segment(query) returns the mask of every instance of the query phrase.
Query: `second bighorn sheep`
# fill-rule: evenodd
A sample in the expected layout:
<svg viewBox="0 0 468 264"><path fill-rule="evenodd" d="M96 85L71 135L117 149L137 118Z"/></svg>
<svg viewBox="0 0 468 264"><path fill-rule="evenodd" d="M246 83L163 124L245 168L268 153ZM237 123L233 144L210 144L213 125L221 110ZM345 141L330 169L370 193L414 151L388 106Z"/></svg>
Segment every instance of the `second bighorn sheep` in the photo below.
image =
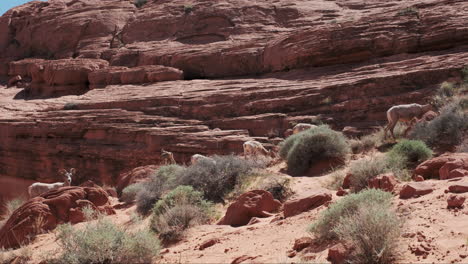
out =
<svg viewBox="0 0 468 264"><path fill-rule="evenodd" d="M293 131L292 134L296 134L301 132L312 128L316 128L317 126L312 124L304 123L298 123L293 127Z"/></svg>
<svg viewBox="0 0 468 264"><path fill-rule="evenodd" d="M211 163L216 164L216 162L213 158L207 157L203 155L199 154L194 154L191 158L191 165L193 165L203 160L210 162L213 162Z"/></svg>
<svg viewBox="0 0 468 264"><path fill-rule="evenodd" d="M58 172L63 176L64 182L49 183L42 183L40 182L34 183L28 187L28 191L30 198L31 198L35 197L43 193L60 188L66 186L70 186L71 184L72 178L76 172L75 168L71 168L70 171L64 170L66 169L62 169Z"/></svg>
<svg viewBox="0 0 468 264"><path fill-rule="evenodd" d="M384 130L384 138L387 138L387 133L389 130L394 140L395 138L393 131L398 121L409 122L409 128L417 117L419 120L425 113L434 109L431 104L422 105L413 103L414 104L409 104L397 105L392 107L387 111L387 115L388 123ZM407 129L405 133L409 130Z"/></svg>
<svg viewBox="0 0 468 264"><path fill-rule="evenodd" d="M255 157L259 155L274 157L274 153L272 151L268 151L260 142L251 140L252 141L246 141L243 145L244 155L245 157L249 156L253 156Z"/></svg>
<svg viewBox="0 0 468 264"><path fill-rule="evenodd" d="M176 164L176 162L175 160L172 152L166 151L163 149L161 149L161 161L163 165Z"/></svg>

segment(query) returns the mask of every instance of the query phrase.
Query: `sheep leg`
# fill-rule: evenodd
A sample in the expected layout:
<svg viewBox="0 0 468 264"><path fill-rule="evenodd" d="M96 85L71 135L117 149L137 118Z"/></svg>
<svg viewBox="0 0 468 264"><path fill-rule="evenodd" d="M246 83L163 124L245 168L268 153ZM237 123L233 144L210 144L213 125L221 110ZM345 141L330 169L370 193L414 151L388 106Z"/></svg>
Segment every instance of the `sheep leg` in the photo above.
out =
<svg viewBox="0 0 468 264"><path fill-rule="evenodd" d="M393 121L390 125L389 123L389 129L392 137L394 141L395 139L396 141L394 133L394 129L398 121L394 122Z"/></svg>

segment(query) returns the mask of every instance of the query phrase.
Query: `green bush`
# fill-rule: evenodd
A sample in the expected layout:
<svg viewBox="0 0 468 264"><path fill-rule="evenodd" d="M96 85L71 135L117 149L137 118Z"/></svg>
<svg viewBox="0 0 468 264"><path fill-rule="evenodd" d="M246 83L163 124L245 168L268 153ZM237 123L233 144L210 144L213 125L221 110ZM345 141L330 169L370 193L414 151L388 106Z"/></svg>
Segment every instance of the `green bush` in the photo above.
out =
<svg viewBox="0 0 468 264"><path fill-rule="evenodd" d="M192 186L196 189L204 193L205 199L215 202L219 202L223 201L225 195L234 189L234 188L239 182L241 177L252 172L252 171L260 166L259 164L253 161L247 160L231 155L232 156L213 156L212 158L215 162L208 160L202 160L182 171L178 177L178 184Z"/></svg>
<svg viewBox="0 0 468 264"><path fill-rule="evenodd" d="M172 188L176 185L175 181L180 174L185 170L185 168L177 165L170 165L166 166L162 166L155 174L150 177L150 181L144 184L142 189L138 192L136 196L137 212L143 215L149 214L155 203L160 199L164 192Z"/></svg>
<svg viewBox="0 0 468 264"><path fill-rule="evenodd" d="M134 0L134 5L138 8L140 8L147 3L147 0Z"/></svg>
<svg viewBox="0 0 468 264"><path fill-rule="evenodd" d="M326 125L322 125L315 128L309 129L300 133L288 137L285 142L281 145L280 156L287 161L288 168L288 172L293 175L299 175L307 172L313 163L325 159L335 158L345 160L346 156L349 152L349 147L343 134L332 130Z"/></svg>
<svg viewBox="0 0 468 264"><path fill-rule="evenodd" d="M322 241L327 241L334 240L339 238L336 228L344 218L356 214L360 208L378 207L385 208L389 208L392 196L392 194L376 189L369 189L356 194L350 194L330 205L330 207L321 213L317 221L309 227L309 232L313 233L316 237L318 239Z"/></svg>
<svg viewBox="0 0 468 264"><path fill-rule="evenodd" d="M395 161L399 155L402 159L407 162L405 167L417 164L430 158L431 158L433 153L432 150L427 147L425 143L419 140L402 140L392 148L390 152L387 154L390 159L391 160Z"/></svg>
<svg viewBox="0 0 468 264"><path fill-rule="evenodd" d="M358 192L362 190L367 188L368 184L368 180L380 174L385 173L389 171L387 160L383 157L378 157L380 158L363 159L355 161L350 164L350 172L352 175L350 179L350 187L353 192Z"/></svg>
<svg viewBox="0 0 468 264"><path fill-rule="evenodd" d="M153 257L158 255L160 248L159 241L151 231L147 230L140 230L133 233L128 233L107 220L101 218L95 222L86 225L84 229L74 229L72 225L68 224L58 226L58 234L57 236L59 244L63 250L62 254L56 259L48 262L50 263L69 263L74 264L97 263L150 263Z"/></svg>
<svg viewBox="0 0 468 264"><path fill-rule="evenodd" d="M122 190L122 193L120 199L123 202L127 203L131 203L135 201L137 194L143 187L143 184L139 183L137 183L129 185Z"/></svg>
<svg viewBox="0 0 468 264"><path fill-rule="evenodd" d="M153 212L154 216L158 216L165 213L167 210L180 204L188 204L193 205L198 207L208 216L213 214L213 204L203 199L203 193L198 191L194 190L192 186L179 186L168 193L160 200L154 205Z"/></svg>
<svg viewBox="0 0 468 264"><path fill-rule="evenodd" d="M162 240L167 243L176 241L181 239L186 229L198 225L203 224L208 222L209 220L202 210L197 206L192 205L188 204L178 204L164 211L164 213L152 219L151 228L157 232Z"/></svg>
<svg viewBox="0 0 468 264"><path fill-rule="evenodd" d="M258 187L258 189L267 191L271 193L275 199L283 202L284 201L290 196L294 193L290 187L290 180L286 178L272 178L267 180L262 184Z"/></svg>
<svg viewBox="0 0 468 264"><path fill-rule="evenodd" d="M463 134L468 128L468 115L461 108L460 101L456 101L442 108L440 115L431 121L418 123L410 134L410 138L424 141L427 145L433 147L444 146L455 146L461 143L463 139Z"/></svg>
<svg viewBox="0 0 468 264"><path fill-rule="evenodd" d="M400 233L400 221L393 210L387 207L381 207L379 204L373 203L366 206L360 206L354 213L347 215L340 219L334 230L340 240L350 242L355 248L352 253L348 258L350 262L354 263L373 264L377 263L382 264L393 263L394 259L397 254L398 241Z"/></svg>
<svg viewBox="0 0 468 264"><path fill-rule="evenodd" d="M325 187L332 190L337 190L341 187L342 187L344 179L346 175L344 171L342 170L338 170L340 171L335 171L329 175L331 179L329 181L325 183Z"/></svg>
<svg viewBox="0 0 468 264"><path fill-rule="evenodd" d="M3 226L13 213L13 212L26 202L24 198L16 198L14 199L13 199L4 203L3 206L4 213L1 215L0 219L0 228Z"/></svg>

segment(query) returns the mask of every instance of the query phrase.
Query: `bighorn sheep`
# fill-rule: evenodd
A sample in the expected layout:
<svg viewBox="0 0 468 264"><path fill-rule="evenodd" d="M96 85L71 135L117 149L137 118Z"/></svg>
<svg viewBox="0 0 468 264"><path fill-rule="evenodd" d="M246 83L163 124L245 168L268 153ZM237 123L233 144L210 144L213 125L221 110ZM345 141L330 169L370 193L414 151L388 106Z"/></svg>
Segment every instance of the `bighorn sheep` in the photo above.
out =
<svg viewBox="0 0 468 264"><path fill-rule="evenodd" d="M194 154L191 158L191 164L193 165L201 161L201 160L205 160L209 162L213 162L211 163L216 164L216 161L213 159L200 154Z"/></svg>
<svg viewBox="0 0 468 264"><path fill-rule="evenodd" d="M298 123L293 127L293 131L292 134L296 134L309 129L317 127L316 125L305 123Z"/></svg>
<svg viewBox="0 0 468 264"><path fill-rule="evenodd" d="M388 123L384 130L384 138L387 138L387 132L389 129L394 140L395 138L393 130L399 120L408 123L409 121L409 128L405 131L405 135L415 120L415 118L420 118L427 112L433 110L433 106L429 104L423 105L412 103L414 104L409 104L397 105L392 107L387 111L387 115Z"/></svg>
<svg viewBox="0 0 468 264"><path fill-rule="evenodd" d="M271 151L266 150L265 148L260 142L251 140L252 141L246 141L243 145L244 155L245 157L249 156L253 156L255 157L259 155L268 156L274 157L274 153Z"/></svg>
<svg viewBox="0 0 468 264"><path fill-rule="evenodd" d="M76 172L75 168L71 168L69 172L64 169L62 169L58 172L63 176L64 182L58 182L49 184L47 183L42 183L40 182L34 183L28 187L28 191L30 198L36 197L37 196L43 193L60 188L65 186L69 186L71 185L72 177Z"/></svg>
<svg viewBox="0 0 468 264"><path fill-rule="evenodd" d="M172 152L166 151L163 148L161 151L161 160L163 165L174 164L176 164L176 162L175 160Z"/></svg>

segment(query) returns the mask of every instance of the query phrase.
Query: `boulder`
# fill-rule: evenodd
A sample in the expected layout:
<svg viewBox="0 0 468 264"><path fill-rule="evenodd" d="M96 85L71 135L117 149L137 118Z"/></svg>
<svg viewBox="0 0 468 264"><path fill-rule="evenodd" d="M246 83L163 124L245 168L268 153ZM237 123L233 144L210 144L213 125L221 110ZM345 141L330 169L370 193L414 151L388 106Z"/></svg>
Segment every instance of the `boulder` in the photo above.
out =
<svg viewBox="0 0 468 264"><path fill-rule="evenodd" d="M449 186L449 192L456 193L463 193L468 192L468 182L458 182L460 183L456 183Z"/></svg>
<svg viewBox="0 0 468 264"><path fill-rule="evenodd" d="M201 250L203 250L216 244L220 242L220 239L218 238L213 238L206 240L199 245L198 249Z"/></svg>
<svg viewBox="0 0 468 264"><path fill-rule="evenodd" d="M463 206L465 199L465 197L458 195L450 195L447 199L447 208L460 208Z"/></svg>
<svg viewBox="0 0 468 264"><path fill-rule="evenodd" d="M339 243L329 248L328 253L327 260L329 261L333 264L344 264L352 251L353 250L349 247L341 243Z"/></svg>
<svg viewBox="0 0 468 264"><path fill-rule="evenodd" d="M369 188L380 189L384 191L391 192L392 192L399 181L396 178L393 173L389 173L385 174L382 174L370 179L368 183Z"/></svg>
<svg viewBox="0 0 468 264"><path fill-rule="evenodd" d="M344 189L349 189L351 185L351 181L352 175L351 173L347 173L343 180L342 187Z"/></svg>
<svg viewBox="0 0 468 264"><path fill-rule="evenodd" d="M420 175L415 175L414 177L413 175L413 180L416 182L420 182L424 181L424 177Z"/></svg>
<svg viewBox="0 0 468 264"><path fill-rule="evenodd" d="M337 190L336 195L339 196L344 196L348 194L348 192L341 187Z"/></svg>
<svg viewBox="0 0 468 264"><path fill-rule="evenodd" d="M441 179L450 179L450 177L454 177L455 175L459 175L456 171L454 175L451 174L451 172L456 169L461 169L468 170L468 153L447 153L435 158L426 161L417 166L413 173L416 175L420 175L426 179L432 178Z"/></svg>
<svg viewBox="0 0 468 264"><path fill-rule="evenodd" d="M296 239L294 244L293 249L294 250L298 252L299 252L305 248L309 247L313 242L312 238L310 237L301 237L303 238Z"/></svg>
<svg viewBox="0 0 468 264"><path fill-rule="evenodd" d="M103 213L110 214L115 213L109 204L108 195L102 188L70 186L47 192L30 200L13 212L11 216L0 230L0 248L13 248L21 246L29 242L32 237L39 233L53 229L60 223L69 222L75 223L84 221L84 216L81 209L87 206L94 208Z"/></svg>
<svg viewBox="0 0 468 264"><path fill-rule="evenodd" d="M313 194L306 197L294 199L286 202L283 207L285 217L290 217L301 213L318 207L324 204L332 199L331 194L324 192L317 192Z"/></svg>
<svg viewBox="0 0 468 264"><path fill-rule="evenodd" d="M277 211L280 208L281 204L279 201L274 199L271 193L263 190L254 190L243 194L233 203L229 206L224 217L218 222L218 225L230 225L235 227L240 226L247 225L253 217L268 217L272 215L270 213Z"/></svg>
<svg viewBox="0 0 468 264"><path fill-rule="evenodd" d="M400 194L400 198L402 199L406 199L421 196L432 192L433 190L432 186L424 182L413 182L407 184L401 189Z"/></svg>
<svg viewBox="0 0 468 264"><path fill-rule="evenodd" d="M123 189L129 185L148 179L159 167L160 166L154 165L149 165L145 166L137 167L129 171L120 174L117 179L116 190L119 195L120 195Z"/></svg>
<svg viewBox="0 0 468 264"><path fill-rule="evenodd" d="M12 87L18 85L16 84L22 81L22 77L20 75L16 75L16 76L11 77L8 82L7 87Z"/></svg>

